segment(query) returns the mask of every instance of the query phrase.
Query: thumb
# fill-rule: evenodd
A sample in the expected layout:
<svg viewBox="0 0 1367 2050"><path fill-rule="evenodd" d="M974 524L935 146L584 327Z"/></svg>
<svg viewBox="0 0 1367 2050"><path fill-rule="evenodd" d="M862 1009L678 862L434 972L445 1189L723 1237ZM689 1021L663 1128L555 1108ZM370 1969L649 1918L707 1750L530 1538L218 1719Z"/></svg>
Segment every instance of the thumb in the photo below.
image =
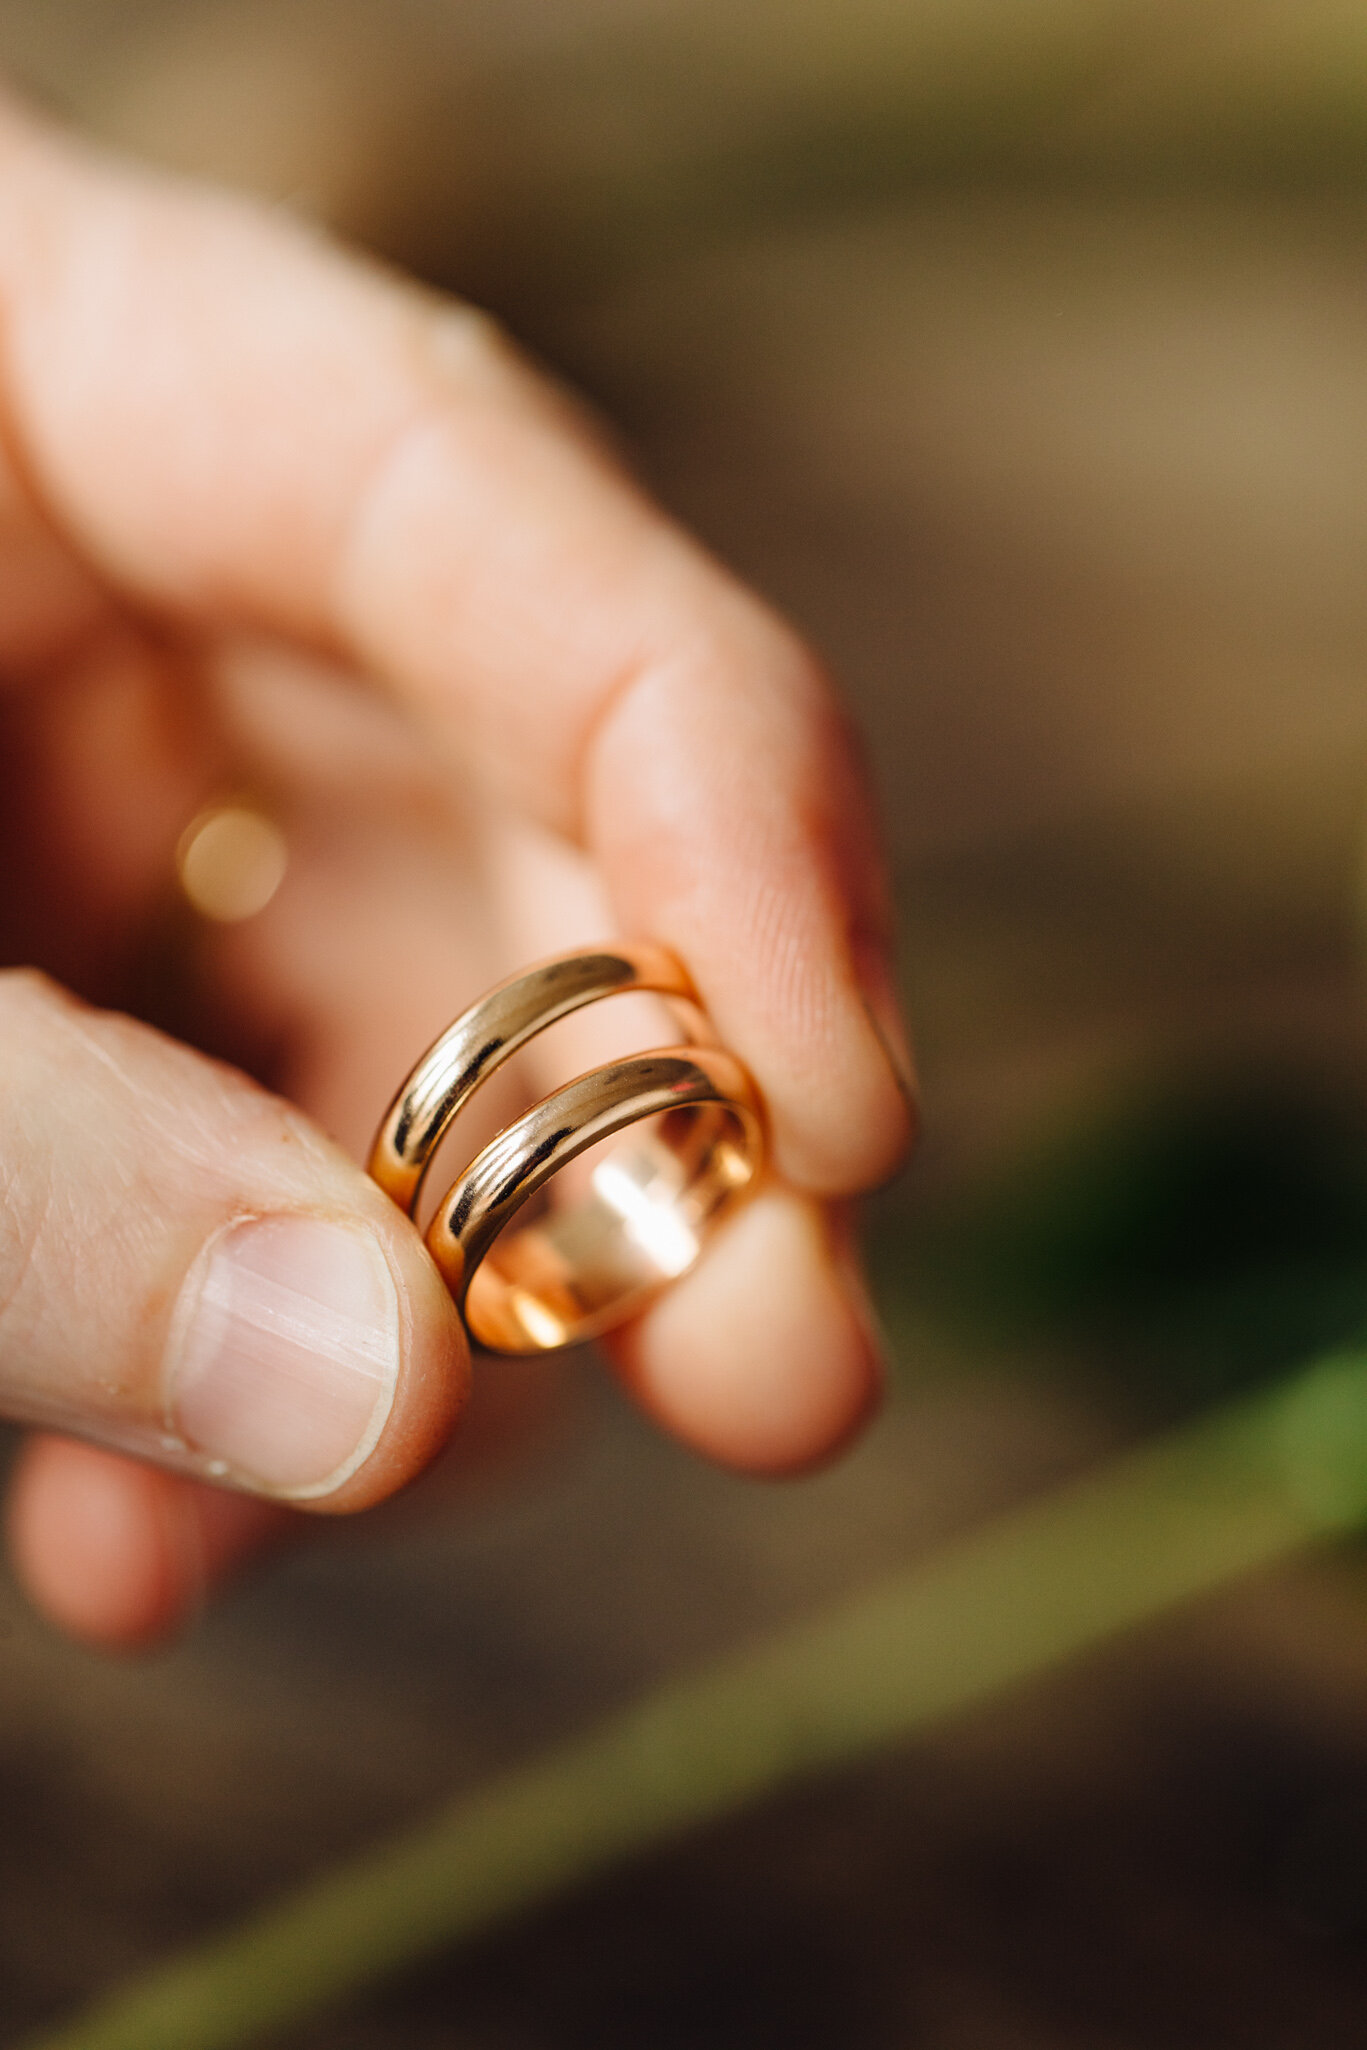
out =
<svg viewBox="0 0 1367 2050"><path fill-rule="evenodd" d="M0 1414L77 1434L204 1478L326 1510L358 1509L388 1494L418 1471L448 1434L468 1385L468 1354L454 1306L411 1225L369 1179L299 1113L244 1078L127 1019L86 1009L33 973L0 973Z"/></svg>

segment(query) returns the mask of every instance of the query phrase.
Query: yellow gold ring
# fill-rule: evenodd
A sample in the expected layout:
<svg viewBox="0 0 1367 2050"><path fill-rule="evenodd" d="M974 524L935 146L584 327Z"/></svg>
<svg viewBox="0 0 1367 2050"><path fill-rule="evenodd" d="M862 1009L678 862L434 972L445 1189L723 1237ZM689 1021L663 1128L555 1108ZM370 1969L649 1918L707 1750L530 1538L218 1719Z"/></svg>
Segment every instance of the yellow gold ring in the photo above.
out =
<svg viewBox="0 0 1367 2050"><path fill-rule="evenodd" d="M738 1059L718 1047L687 975L675 957L657 946L626 945L559 956L504 981L462 1014L418 1062L386 1114L372 1148L368 1171L400 1206L414 1216L432 1157L452 1123L490 1073L539 1032L583 1005L632 989L663 995L680 1016L689 1043L627 1057L592 1070L547 1096L501 1131L454 1182L429 1225L426 1241L477 1343L508 1354L548 1351L597 1335L637 1312L658 1291L693 1265L713 1227L757 1182L764 1152L762 1115L755 1087ZM593 1163L586 1197L514 1226L518 1211L577 1155L650 1119Z"/></svg>

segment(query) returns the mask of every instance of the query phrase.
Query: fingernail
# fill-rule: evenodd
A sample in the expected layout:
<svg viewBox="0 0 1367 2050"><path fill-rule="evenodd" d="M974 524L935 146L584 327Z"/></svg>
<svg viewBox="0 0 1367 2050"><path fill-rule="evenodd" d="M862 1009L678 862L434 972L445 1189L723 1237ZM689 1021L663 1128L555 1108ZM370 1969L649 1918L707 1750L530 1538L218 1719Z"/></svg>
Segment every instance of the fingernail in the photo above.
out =
<svg viewBox="0 0 1367 2050"><path fill-rule="evenodd" d="M182 1310L174 1321L167 1380L170 1423L189 1446L206 1457L208 1472L297 1498L331 1493L370 1454L388 1416L399 1369L400 1331L397 1286L377 1240L362 1228L308 1217L280 1216L241 1222L211 1242L206 1258L188 1280Z"/></svg>
<svg viewBox="0 0 1367 2050"><path fill-rule="evenodd" d="M869 941L855 943L856 966L866 1014L910 1109L914 1112L917 1094L915 1065L896 981L886 949L880 943Z"/></svg>

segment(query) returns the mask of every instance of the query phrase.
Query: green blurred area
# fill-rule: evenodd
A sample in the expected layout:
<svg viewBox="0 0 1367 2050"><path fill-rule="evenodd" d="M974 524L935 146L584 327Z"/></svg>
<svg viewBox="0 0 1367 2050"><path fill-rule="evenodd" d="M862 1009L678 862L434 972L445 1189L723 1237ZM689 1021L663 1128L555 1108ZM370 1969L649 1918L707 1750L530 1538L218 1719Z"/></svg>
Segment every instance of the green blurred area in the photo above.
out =
<svg viewBox="0 0 1367 2050"><path fill-rule="evenodd" d="M1055 1359L1096 1384L1109 1402L1153 1421L1259 1385L1327 1349L1367 1334L1367 1108L1360 1099L1316 1090L1305 1074L1214 1075L1133 1094L1024 1146L994 1175L936 1204L885 1203L869 1239L880 1303L894 1332L912 1304L993 1345Z"/></svg>

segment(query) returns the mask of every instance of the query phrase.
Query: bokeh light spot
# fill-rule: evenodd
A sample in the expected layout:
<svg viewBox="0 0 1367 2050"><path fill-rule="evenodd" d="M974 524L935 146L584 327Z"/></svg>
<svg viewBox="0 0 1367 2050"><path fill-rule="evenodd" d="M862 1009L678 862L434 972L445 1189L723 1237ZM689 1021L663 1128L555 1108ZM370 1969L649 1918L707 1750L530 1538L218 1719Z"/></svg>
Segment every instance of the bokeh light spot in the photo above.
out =
<svg viewBox="0 0 1367 2050"><path fill-rule="evenodd" d="M239 804L213 806L200 813L182 835L175 855L179 880L187 900L198 913L217 922L236 923L256 915L271 901L283 880L288 864L288 846L278 825L254 808Z"/></svg>

